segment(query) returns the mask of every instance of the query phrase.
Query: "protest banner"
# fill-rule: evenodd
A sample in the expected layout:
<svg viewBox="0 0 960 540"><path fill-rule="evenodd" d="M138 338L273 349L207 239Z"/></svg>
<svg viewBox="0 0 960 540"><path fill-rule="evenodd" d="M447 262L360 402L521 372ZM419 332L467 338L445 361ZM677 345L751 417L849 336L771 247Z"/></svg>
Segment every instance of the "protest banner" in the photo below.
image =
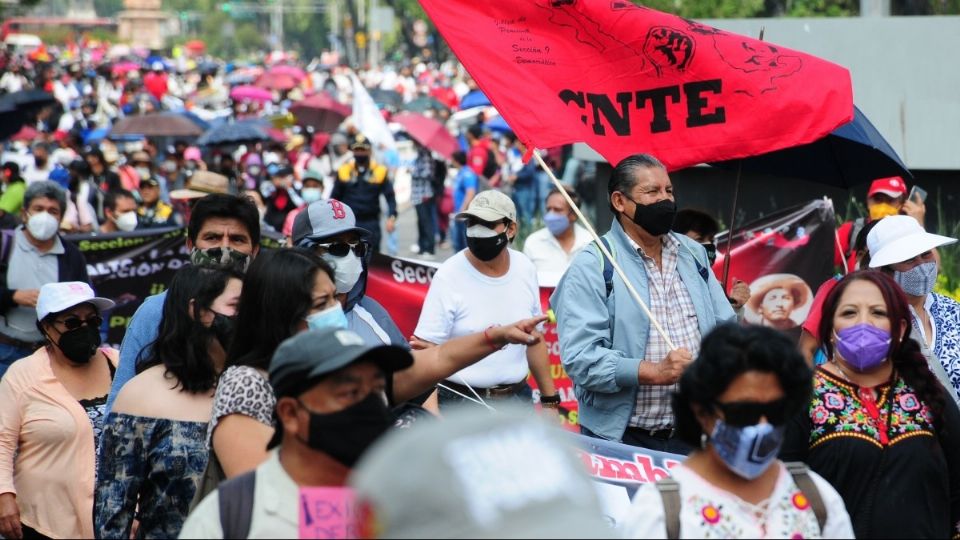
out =
<svg viewBox="0 0 960 540"><path fill-rule="evenodd" d="M672 170L702 163L750 156L815 141L854 117L851 77L847 69L813 56L745 36L738 35L622 0L601 1L573 0L420 0L421 5L476 83L528 148L547 148L584 141L612 164L640 151L655 155Z"/></svg>
<svg viewBox="0 0 960 540"><path fill-rule="evenodd" d="M299 491L299 539L337 539L360 538L361 516L358 507L355 503L354 489L339 487L301 487Z"/></svg>
<svg viewBox="0 0 960 540"><path fill-rule="evenodd" d="M164 228L94 235L89 234L65 236L64 240L72 242L85 257L91 284L98 295L112 300L117 304L104 318L106 336L105 343L118 349L131 317L146 297L166 290L176 271L190 261L185 244L185 228Z"/></svg>

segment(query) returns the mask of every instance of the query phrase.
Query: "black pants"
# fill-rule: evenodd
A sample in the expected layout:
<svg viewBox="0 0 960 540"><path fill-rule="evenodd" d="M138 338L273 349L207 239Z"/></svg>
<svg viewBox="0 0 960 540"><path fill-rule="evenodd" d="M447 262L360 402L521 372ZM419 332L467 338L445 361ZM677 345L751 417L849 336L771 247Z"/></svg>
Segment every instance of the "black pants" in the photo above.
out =
<svg viewBox="0 0 960 540"><path fill-rule="evenodd" d="M675 437L655 437L644 431L637 428L628 427L623 436L621 443L651 450L687 456L695 448ZM580 428L582 434L596 438L603 438L581 425Z"/></svg>
<svg viewBox="0 0 960 540"><path fill-rule="evenodd" d="M356 226L364 229L370 232L369 242L373 252L378 253L380 252L380 245L382 236L380 222L379 218L369 219L358 219L356 221Z"/></svg>
<svg viewBox="0 0 960 540"><path fill-rule="evenodd" d="M34 529L29 527L22 523L21 524L22 534L23 536L23 540L49 540L50 537L45 536L41 534Z"/></svg>
<svg viewBox="0 0 960 540"><path fill-rule="evenodd" d="M433 254L435 250L435 242L436 232L435 227L437 222L435 199L431 198L425 200L419 204L415 205L418 222L418 244L420 254Z"/></svg>

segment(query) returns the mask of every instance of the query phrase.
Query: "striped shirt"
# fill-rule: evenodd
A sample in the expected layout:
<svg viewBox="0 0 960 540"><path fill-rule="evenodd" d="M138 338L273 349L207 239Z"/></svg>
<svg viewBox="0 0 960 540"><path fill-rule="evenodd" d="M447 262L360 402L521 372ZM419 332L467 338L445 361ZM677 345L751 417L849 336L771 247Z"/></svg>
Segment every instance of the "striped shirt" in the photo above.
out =
<svg viewBox="0 0 960 540"><path fill-rule="evenodd" d="M701 337L696 310L691 297L677 270L680 242L668 234L662 237L662 272L652 257L647 256L639 246L628 236L630 243L638 252L643 260L648 278L650 311L666 332L675 346L688 349L695 358L698 353ZM675 423L671 405L671 395L677 389L677 384L667 385L639 386L635 406L628 426L649 430L671 429ZM665 359L670 349L666 342L651 323L643 361L657 363Z"/></svg>

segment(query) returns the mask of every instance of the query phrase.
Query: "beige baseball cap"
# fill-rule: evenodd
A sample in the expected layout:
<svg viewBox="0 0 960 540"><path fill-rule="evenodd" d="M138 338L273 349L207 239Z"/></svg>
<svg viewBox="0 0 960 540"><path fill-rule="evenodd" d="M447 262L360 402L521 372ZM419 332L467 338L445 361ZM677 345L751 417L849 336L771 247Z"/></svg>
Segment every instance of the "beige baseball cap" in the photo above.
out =
<svg viewBox="0 0 960 540"><path fill-rule="evenodd" d="M507 219L513 222L517 222L516 209L515 205L510 197L501 192L491 189L479 193L472 199L466 211L460 213L456 215L456 219L460 220L472 217L479 220L492 223Z"/></svg>

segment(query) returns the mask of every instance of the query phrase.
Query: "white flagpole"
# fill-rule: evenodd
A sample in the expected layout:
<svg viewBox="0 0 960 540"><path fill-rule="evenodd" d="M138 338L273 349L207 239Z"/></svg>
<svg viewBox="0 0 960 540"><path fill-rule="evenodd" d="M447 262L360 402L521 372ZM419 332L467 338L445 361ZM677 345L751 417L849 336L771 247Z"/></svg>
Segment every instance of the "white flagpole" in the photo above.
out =
<svg viewBox="0 0 960 540"><path fill-rule="evenodd" d="M603 244L599 236L592 225L582 213L566 191L563 186L543 160L538 151L534 149L533 154L543 169L569 205L573 210L583 225L588 231L599 249L610 261L614 269L623 281L631 295L671 350L675 350L677 348L660 324L654 317L616 260Z"/></svg>

